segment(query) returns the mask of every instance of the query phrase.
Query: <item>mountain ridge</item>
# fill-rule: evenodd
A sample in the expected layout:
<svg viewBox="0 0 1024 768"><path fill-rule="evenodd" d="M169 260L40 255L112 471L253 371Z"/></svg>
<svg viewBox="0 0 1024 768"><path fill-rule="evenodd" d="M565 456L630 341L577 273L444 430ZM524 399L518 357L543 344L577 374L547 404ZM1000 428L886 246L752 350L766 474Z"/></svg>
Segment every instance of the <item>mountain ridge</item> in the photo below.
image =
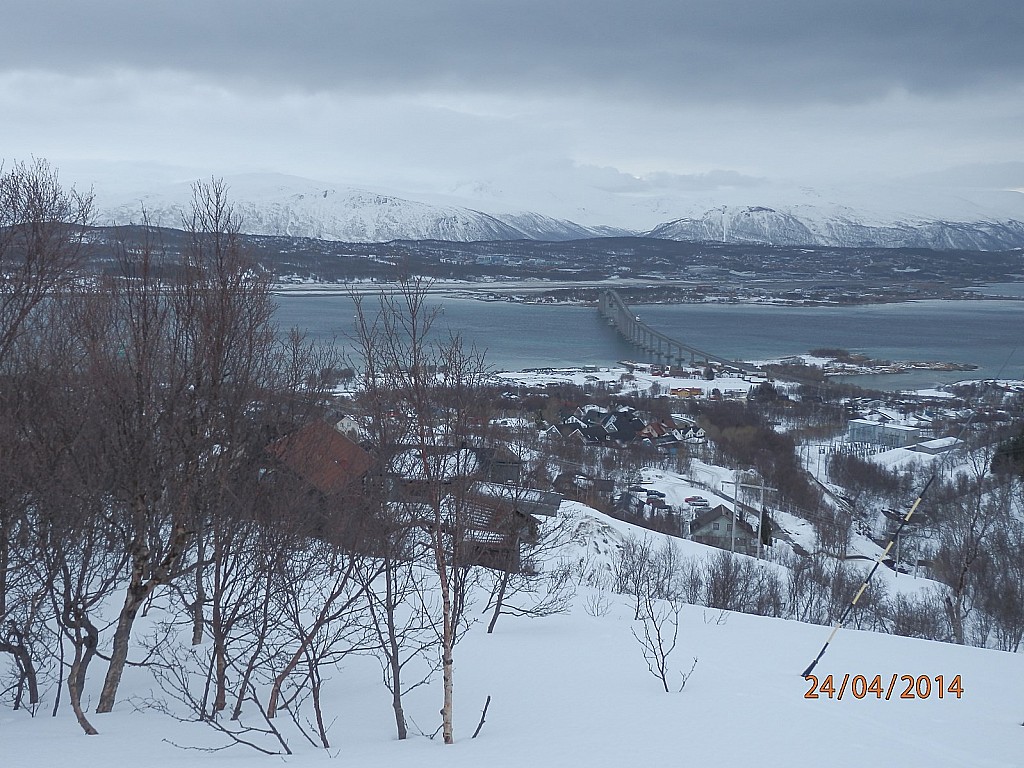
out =
<svg viewBox="0 0 1024 768"><path fill-rule="evenodd" d="M1024 246L1024 222L1012 219L999 221L953 222L940 220L894 221L888 224L868 224L853 218L806 219L792 213L762 206L731 207L723 206L706 211L700 218L685 217L661 224L646 234L651 237L684 241L708 241L765 245L912 248L931 248L937 250L1005 250Z"/></svg>
<svg viewBox="0 0 1024 768"><path fill-rule="evenodd" d="M359 243L401 240L439 240L455 242L519 240L556 241L637 235L669 240L759 245L859 247L921 247L942 250L1002 250L1024 247L1024 216L1006 215L1012 206L987 216L978 205L971 217L929 216L914 210L888 214L830 202L811 190L802 190L805 200L781 205L726 203L708 206L706 201L656 201L656 210L682 209L681 214L645 229L576 221L532 210L499 210L495 201L449 198L437 203L435 195L408 195L275 174L250 174L226 178L230 198L246 234L299 237ZM176 227L188 210L192 184L182 183L101 202L101 224L151 223Z"/></svg>

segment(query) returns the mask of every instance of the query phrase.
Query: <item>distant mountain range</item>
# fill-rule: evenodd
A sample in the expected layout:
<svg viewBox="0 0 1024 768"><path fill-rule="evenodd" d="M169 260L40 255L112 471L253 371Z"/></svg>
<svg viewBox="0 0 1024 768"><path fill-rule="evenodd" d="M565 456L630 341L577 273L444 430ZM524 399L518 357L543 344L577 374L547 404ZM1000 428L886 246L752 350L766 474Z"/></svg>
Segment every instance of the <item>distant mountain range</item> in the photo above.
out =
<svg viewBox="0 0 1024 768"><path fill-rule="evenodd" d="M647 233L651 237L684 241L708 241L795 246L835 246L842 247L929 248L939 250L1003 250L1024 247L1024 222L1012 219L971 221L913 220L875 224L867 223L852 216L817 216L811 211L800 214L764 207L733 207L723 206L706 211L702 216L681 218L660 225Z"/></svg>
<svg viewBox="0 0 1024 768"><path fill-rule="evenodd" d="M581 223L532 211L488 212L474 208L474 200L437 202L405 196L278 175L250 175L226 178L229 195L246 233L352 242L386 242L396 240L492 241L511 240L563 241L596 237L638 235L673 240L799 246L875 247L917 247L965 250L1000 250L1024 247L1024 204L1019 217L1005 214L1005 204L994 214L977 205L966 215L939 217L921 213L878 213L816 199L775 205L677 203L681 215L645 230ZM115 200L101 198L100 223L140 223L144 212L154 224L178 228L189 205L191 185L183 183ZM658 211L671 210L672 203L658 199ZM481 207L494 207L496 202L481 200Z"/></svg>

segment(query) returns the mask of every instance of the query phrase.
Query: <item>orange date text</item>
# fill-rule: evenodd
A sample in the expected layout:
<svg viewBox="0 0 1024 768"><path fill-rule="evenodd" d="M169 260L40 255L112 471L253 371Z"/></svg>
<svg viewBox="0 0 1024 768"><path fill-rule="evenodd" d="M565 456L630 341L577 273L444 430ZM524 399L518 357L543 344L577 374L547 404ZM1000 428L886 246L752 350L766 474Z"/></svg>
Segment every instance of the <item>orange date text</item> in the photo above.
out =
<svg viewBox="0 0 1024 768"><path fill-rule="evenodd" d="M814 675L807 675L805 679L809 686L804 695L804 699L817 699L824 698L841 700L845 697L859 699L871 698L889 700L896 699L961 698L963 694L961 675L950 677L942 675L902 675L895 673L890 676L877 675L873 677L845 674L841 677L830 674L820 679Z"/></svg>

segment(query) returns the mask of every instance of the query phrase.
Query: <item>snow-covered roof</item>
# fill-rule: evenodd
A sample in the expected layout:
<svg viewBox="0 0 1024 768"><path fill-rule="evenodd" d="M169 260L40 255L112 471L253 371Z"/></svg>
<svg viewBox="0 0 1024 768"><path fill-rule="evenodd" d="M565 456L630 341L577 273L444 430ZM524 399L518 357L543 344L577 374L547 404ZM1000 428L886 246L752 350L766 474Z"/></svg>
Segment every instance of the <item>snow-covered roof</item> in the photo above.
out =
<svg viewBox="0 0 1024 768"><path fill-rule="evenodd" d="M473 484L471 491L480 495L504 500L511 503L520 511L527 514L554 515L557 511L562 498L560 494L490 482L478 482Z"/></svg>
<svg viewBox="0 0 1024 768"><path fill-rule="evenodd" d="M444 449L431 453L424 457L419 449L410 449L395 455L391 465L392 471L402 477L415 480L449 480L470 475L480 469L476 452L468 449Z"/></svg>

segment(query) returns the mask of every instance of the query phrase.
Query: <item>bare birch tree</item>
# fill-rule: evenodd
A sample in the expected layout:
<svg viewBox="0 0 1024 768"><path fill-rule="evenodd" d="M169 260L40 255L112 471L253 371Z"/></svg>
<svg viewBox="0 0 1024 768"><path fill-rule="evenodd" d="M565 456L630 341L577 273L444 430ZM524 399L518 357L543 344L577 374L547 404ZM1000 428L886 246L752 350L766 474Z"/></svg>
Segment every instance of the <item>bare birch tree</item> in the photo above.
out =
<svg viewBox="0 0 1024 768"><path fill-rule="evenodd" d="M50 382L31 374L41 363L39 341L58 294L67 289L83 254L85 229L91 217L92 197L61 185L56 171L44 160L15 164L5 171L0 170L0 392L0 627L0 653L10 654L17 670L13 701L19 707L27 685L29 707L39 704L36 658L33 648L35 630L44 626L40 612L44 591L32 585L29 567L33 563L16 549L29 538L32 493L42 476L29 458L32 452L26 440L32 433L24 428L36 408L31 393L41 394L38 387L48 387Z"/></svg>
<svg viewBox="0 0 1024 768"><path fill-rule="evenodd" d="M293 423L321 405L323 390L319 355L295 335L280 343L273 325L268 277L246 261L238 235L239 225L220 181L196 184L189 226L190 240L182 260L160 259L156 248L125 249L124 276L108 285L111 304L108 337L94 346L95 374L106 382L102 404L111 428L106 446L111 465L117 468L115 495L125 519L131 521L125 544L131 560L125 597L114 632L112 652L97 711L110 712L126 662L132 627L140 607L157 589L189 574L195 589L191 606L194 642L202 637L206 602L207 526L246 496L248 487L255 485L265 444L286 423ZM214 706L226 705L222 690Z"/></svg>
<svg viewBox="0 0 1024 768"><path fill-rule="evenodd" d="M51 297L67 283L83 256L85 228L90 222L92 213L92 196L63 186L55 169L42 159L27 163L17 163L0 175L0 363L4 359L9 348L23 331L30 315L47 297Z"/></svg>
<svg viewBox="0 0 1024 768"><path fill-rule="evenodd" d="M454 649L460 635L471 568L467 556L474 544L467 535L470 509L467 493L474 460L471 449L480 444L490 406L483 394L486 371L482 355L464 345L460 337L445 334L434 326L439 313L427 304L429 284L419 279L404 280L393 294L381 294L376 311L356 301L357 328L355 341L370 399L379 399L373 429L388 458L400 464L389 468L399 479L412 478L416 489L399 502L401 513L418 531L439 599L439 614L434 621L442 673L443 696L441 733L446 744L454 743Z"/></svg>

